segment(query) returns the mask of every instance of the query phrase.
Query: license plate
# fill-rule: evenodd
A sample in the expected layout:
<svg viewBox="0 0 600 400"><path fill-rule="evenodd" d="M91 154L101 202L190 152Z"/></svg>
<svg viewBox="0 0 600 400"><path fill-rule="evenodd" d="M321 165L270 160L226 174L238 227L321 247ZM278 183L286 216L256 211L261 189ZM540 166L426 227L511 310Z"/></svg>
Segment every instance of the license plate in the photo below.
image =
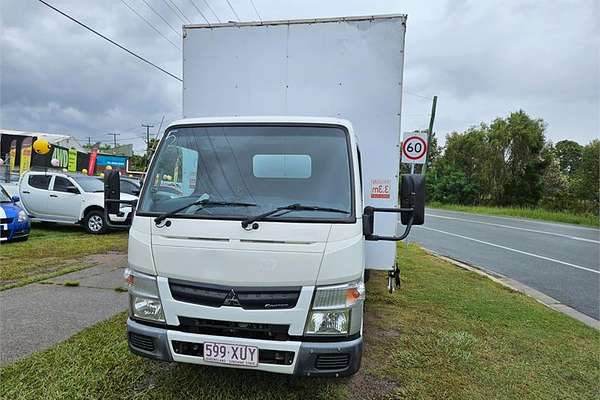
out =
<svg viewBox="0 0 600 400"><path fill-rule="evenodd" d="M205 361L231 365L250 366L254 367L258 366L258 358L259 352L257 347L242 345L238 345L219 343L205 342L203 346L203 357Z"/></svg>

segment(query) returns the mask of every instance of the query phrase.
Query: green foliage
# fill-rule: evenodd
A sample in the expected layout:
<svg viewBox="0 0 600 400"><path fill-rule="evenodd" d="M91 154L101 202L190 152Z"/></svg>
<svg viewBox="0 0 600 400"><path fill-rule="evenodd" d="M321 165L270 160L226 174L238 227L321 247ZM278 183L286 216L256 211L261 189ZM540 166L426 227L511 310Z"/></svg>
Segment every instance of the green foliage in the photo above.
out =
<svg viewBox="0 0 600 400"><path fill-rule="evenodd" d="M559 163L561 173L568 175L573 175L580 167L582 160L583 146L582 146L576 142L569 140L563 140L556 143L554 147L554 154Z"/></svg>
<svg viewBox="0 0 600 400"><path fill-rule="evenodd" d="M532 118L520 109L503 118L497 118L489 125L482 123L463 132L453 132L447 136L443 155L440 150L432 159L428 175L428 201L468 205L481 205L530 208L539 207L554 211L569 211L587 214L599 212L599 179L600 141L596 140L584 147L570 140L559 141L554 147L546 140L544 120Z"/></svg>

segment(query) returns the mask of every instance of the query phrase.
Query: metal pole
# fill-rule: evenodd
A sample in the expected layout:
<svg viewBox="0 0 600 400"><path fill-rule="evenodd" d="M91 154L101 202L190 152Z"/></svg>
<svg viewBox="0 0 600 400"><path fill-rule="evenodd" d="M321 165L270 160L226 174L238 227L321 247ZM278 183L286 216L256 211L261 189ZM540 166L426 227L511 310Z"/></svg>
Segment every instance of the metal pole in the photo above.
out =
<svg viewBox="0 0 600 400"><path fill-rule="evenodd" d="M425 174L427 167L427 162L430 150L429 146L431 141L432 134L435 117L436 112L437 100L437 96L434 96L433 99L429 126L428 130L428 134L427 147L428 145L426 161L423 165L421 172L421 174Z"/></svg>
<svg viewBox="0 0 600 400"><path fill-rule="evenodd" d="M410 169L410 173L413 174L414 174L415 165L416 164L412 163Z"/></svg>

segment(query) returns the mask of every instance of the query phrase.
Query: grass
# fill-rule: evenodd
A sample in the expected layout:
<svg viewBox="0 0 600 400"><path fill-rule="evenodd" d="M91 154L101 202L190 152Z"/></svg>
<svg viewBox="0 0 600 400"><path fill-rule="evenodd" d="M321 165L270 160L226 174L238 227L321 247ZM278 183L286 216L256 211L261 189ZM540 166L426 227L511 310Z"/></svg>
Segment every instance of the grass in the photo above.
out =
<svg viewBox="0 0 600 400"><path fill-rule="evenodd" d="M78 287L80 284L81 283L77 280L65 280L63 283L64 286L69 287Z"/></svg>
<svg viewBox="0 0 600 400"><path fill-rule="evenodd" d="M600 220L599 216L591 214L577 214L566 212L550 211L539 208L498 207L486 206L473 206L450 204L445 204L437 202L428 203L428 207L433 208L465 212L503 216L532 219L572 224L593 227L600 227Z"/></svg>
<svg viewBox="0 0 600 400"><path fill-rule="evenodd" d="M434 257L411 244L408 250L400 246L403 288L390 296L385 290L385 274L373 274L368 286L365 327L365 346L362 369L351 379L300 379L290 386L286 376L251 371L154 362L129 354L125 337L125 313L90 328L51 349L19 361L0 370L0 397L8 399L61 398L146 399L204 398L211 399L373 399L377 398L434 399L597 399L600 379L600 333L548 308L525 296L509 290L479 275L463 270Z"/></svg>
<svg viewBox="0 0 600 400"><path fill-rule="evenodd" d="M90 267L81 261L86 256L103 253L110 251L125 251L127 247L127 233L122 231L96 236L88 234L81 227L76 226L33 223L29 241L2 244L0 255L0 291L6 289L50 278Z"/></svg>

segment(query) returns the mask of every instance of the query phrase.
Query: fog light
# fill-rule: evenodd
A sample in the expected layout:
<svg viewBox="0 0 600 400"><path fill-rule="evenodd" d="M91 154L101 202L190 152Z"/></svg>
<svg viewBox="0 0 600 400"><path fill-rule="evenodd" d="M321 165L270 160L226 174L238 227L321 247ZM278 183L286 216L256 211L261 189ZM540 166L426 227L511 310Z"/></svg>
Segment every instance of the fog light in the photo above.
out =
<svg viewBox="0 0 600 400"><path fill-rule="evenodd" d="M349 322L350 318L350 310L338 310L336 311L312 311L309 317L305 332L308 334L339 335L348 333Z"/></svg>

